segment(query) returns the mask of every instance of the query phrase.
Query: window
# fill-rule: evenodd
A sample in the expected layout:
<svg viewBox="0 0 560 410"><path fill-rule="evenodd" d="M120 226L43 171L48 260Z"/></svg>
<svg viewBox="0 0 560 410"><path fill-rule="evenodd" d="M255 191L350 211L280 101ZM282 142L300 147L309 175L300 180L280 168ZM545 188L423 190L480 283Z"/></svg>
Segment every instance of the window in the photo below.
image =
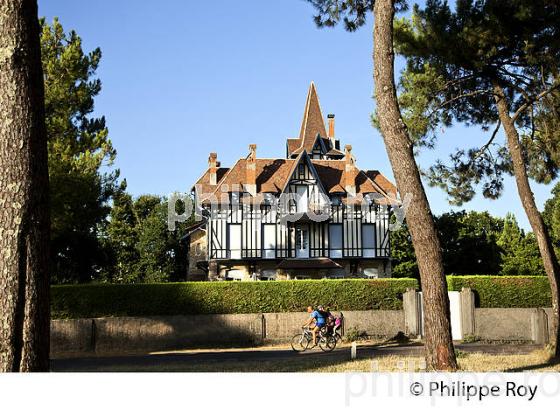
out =
<svg viewBox="0 0 560 410"><path fill-rule="evenodd" d="M261 272L260 279L262 281L272 281L276 280L277 276L276 270L264 270Z"/></svg>
<svg viewBox="0 0 560 410"><path fill-rule="evenodd" d="M377 278L379 277L379 273L377 268L368 268L363 270L363 273L366 278Z"/></svg>
<svg viewBox="0 0 560 410"><path fill-rule="evenodd" d="M241 259L241 224L229 224L228 229L229 239L229 243L230 259Z"/></svg>
<svg viewBox="0 0 560 410"><path fill-rule="evenodd" d="M273 195L269 193L265 193L264 195L263 202L262 204L265 206L270 206L272 205L274 201L274 197Z"/></svg>
<svg viewBox="0 0 560 410"><path fill-rule="evenodd" d="M305 179L305 164L301 163L298 166L298 179Z"/></svg>
<svg viewBox="0 0 560 410"><path fill-rule="evenodd" d="M297 212L300 213L304 213L308 211L308 193L307 186L297 186L296 188L297 204Z"/></svg>
<svg viewBox="0 0 560 410"><path fill-rule="evenodd" d="M375 241L374 224L362 224L362 237L363 257L375 257Z"/></svg>
<svg viewBox="0 0 560 410"><path fill-rule="evenodd" d="M307 226L296 226L295 236L296 252L296 257L301 258L309 258L309 231Z"/></svg>
<svg viewBox="0 0 560 410"><path fill-rule="evenodd" d="M296 195L290 195L288 205L290 214L293 214L297 212L297 205L296 198L293 197Z"/></svg>
<svg viewBox="0 0 560 410"><path fill-rule="evenodd" d="M342 224L331 224L329 227L329 233L330 255L331 258L342 258Z"/></svg>
<svg viewBox="0 0 560 410"><path fill-rule="evenodd" d="M233 205L237 205L239 204L239 200L240 196L239 197L239 192L231 192L231 202Z"/></svg>
<svg viewBox="0 0 560 410"><path fill-rule="evenodd" d="M231 270L226 273L226 280L233 281L239 281L243 280L244 276L243 272L240 270Z"/></svg>
<svg viewBox="0 0 560 410"><path fill-rule="evenodd" d="M263 257L267 259L273 259L277 256L275 254L276 244L276 226L273 224L263 224Z"/></svg>

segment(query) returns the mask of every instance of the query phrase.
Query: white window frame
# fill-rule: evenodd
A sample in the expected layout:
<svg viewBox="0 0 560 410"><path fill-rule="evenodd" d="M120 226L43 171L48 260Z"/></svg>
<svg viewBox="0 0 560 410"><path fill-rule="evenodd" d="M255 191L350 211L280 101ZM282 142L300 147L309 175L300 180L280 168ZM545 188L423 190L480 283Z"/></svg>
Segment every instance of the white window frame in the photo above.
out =
<svg viewBox="0 0 560 410"><path fill-rule="evenodd" d="M375 224L362 224L362 230L361 234L362 240L362 257L367 258L371 258L375 257L376 244L375 243ZM369 243L369 239L371 239L371 243Z"/></svg>
<svg viewBox="0 0 560 410"><path fill-rule="evenodd" d="M296 185L297 210L297 213L306 213L308 210L309 203L308 196L308 190L307 185Z"/></svg>
<svg viewBox="0 0 560 410"><path fill-rule="evenodd" d="M264 259L276 259L276 224L263 224L262 232L263 234L262 245L263 243L263 252L262 254Z"/></svg>
<svg viewBox="0 0 560 410"><path fill-rule="evenodd" d="M342 224L330 224L329 229L329 252L330 258L342 258L343 254L343 229ZM336 228L340 230L340 234L339 239L340 247L335 247L332 245L336 245L336 240L338 239L338 235L333 237L333 228Z"/></svg>
<svg viewBox="0 0 560 410"><path fill-rule="evenodd" d="M230 259L241 259L242 251L242 234L241 236L242 229L241 224L228 224L228 245L230 253Z"/></svg>
<svg viewBox="0 0 560 410"><path fill-rule="evenodd" d="M296 258L307 259L310 257L310 239L309 234L310 236L309 227L306 225L297 225L295 229ZM307 245L304 248L303 245Z"/></svg>

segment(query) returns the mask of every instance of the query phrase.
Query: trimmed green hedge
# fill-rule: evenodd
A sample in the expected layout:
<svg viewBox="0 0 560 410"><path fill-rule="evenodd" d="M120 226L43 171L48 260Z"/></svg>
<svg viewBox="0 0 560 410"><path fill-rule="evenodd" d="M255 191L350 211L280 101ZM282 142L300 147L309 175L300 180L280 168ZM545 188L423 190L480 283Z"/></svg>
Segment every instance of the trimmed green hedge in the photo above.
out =
<svg viewBox="0 0 560 410"><path fill-rule="evenodd" d="M448 289L459 291L463 288L471 288L474 292L476 296L476 306L484 308L516 308L551 307L551 295L549 283L547 277L543 276L447 276Z"/></svg>
<svg viewBox="0 0 560 410"><path fill-rule="evenodd" d="M114 285L106 284L53 286L51 292L51 309L53 318L83 318L113 316L141 316L234 313L247 313L301 311L309 305L323 304L334 310L361 310L378 309L397 310L402 308L402 294L409 288L418 288L416 279L399 279L353 280L315 280L264 282L195 282L160 284Z"/></svg>

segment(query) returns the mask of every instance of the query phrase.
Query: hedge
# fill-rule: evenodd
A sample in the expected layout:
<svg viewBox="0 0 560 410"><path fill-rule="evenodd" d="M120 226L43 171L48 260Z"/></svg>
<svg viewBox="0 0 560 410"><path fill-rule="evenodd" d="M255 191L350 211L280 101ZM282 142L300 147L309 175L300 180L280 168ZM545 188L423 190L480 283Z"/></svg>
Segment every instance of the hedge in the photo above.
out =
<svg viewBox="0 0 560 410"><path fill-rule="evenodd" d="M475 295L476 306L484 308L518 308L551 307L551 295L549 283L547 277L543 276L447 276L448 289L459 291L463 288L470 288L474 291Z"/></svg>
<svg viewBox="0 0 560 410"><path fill-rule="evenodd" d="M104 284L72 285L53 286L51 292L51 310L53 318L82 318L116 316L140 316L239 313L259 313L297 311L302 311L309 305L323 304L334 310L365 310L376 309L397 310L402 308L402 294L409 288L418 288L416 279L398 279L350 280L315 280L264 282L194 282L159 284L142 284L126 285Z"/></svg>

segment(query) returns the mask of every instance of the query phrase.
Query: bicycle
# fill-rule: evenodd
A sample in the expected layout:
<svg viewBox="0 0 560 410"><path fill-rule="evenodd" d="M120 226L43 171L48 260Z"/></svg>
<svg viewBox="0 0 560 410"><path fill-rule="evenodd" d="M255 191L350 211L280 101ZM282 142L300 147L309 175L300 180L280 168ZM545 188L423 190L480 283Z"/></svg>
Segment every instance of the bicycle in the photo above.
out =
<svg viewBox="0 0 560 410"><path fill-rule="evenodd" d="M308 349L311 349L317 345L318 345L321 350L325 352L334 350L336 346L337 342L337 338L332 335L326 334L326 327L321 328L317 336L317 343L315 346L313 343L313 333L308 327L304 327L302 333L294 335L291 342L291 346L294 351L298 352L302 352Z"/></svg>

